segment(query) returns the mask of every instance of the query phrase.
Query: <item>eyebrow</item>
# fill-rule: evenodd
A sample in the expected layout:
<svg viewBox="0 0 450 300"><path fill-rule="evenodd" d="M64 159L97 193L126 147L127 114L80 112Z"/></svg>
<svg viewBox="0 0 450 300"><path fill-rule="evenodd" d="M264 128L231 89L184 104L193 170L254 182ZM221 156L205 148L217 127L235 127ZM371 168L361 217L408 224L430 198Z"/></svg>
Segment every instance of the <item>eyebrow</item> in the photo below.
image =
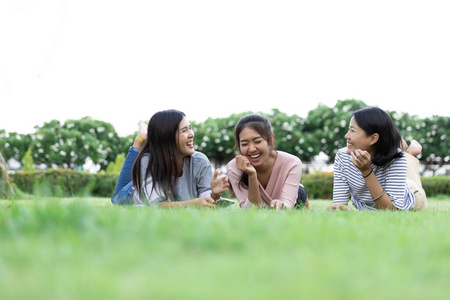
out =
<svg viewBox="0 0 450 300"><path fill-rule="evenodd" d="M254 138L251 140L255 140L261 138L262 140L262 136L258 136ZM248 140L240 140L241 144L243 142L248 142Z"/></svg>
<svg viewBox="0 0 450 300"><path fill-rule="evenodd" d="M193 126L190 124L183 127L180 127L178 130L180 131L184 129L187 129Z"/></svg>

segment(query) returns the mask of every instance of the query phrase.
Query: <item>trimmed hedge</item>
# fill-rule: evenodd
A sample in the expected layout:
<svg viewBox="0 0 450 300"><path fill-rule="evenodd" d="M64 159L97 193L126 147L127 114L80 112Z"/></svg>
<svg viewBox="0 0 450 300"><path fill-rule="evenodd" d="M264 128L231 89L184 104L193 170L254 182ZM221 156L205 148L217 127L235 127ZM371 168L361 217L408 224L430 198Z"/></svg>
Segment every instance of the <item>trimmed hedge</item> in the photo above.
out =
<svg viewBox="0 0 450 300"><path fill-rule="evenodd" d="M440 195L445 195L450 196L450 176L437 176L433 177L423 177L421 178L422 186L424 189L427 195L427 197L432 197Z"/></svg>
<svg viewBox="0 0 450 300"><path fill-rule="evenodd" d="M10 174L11 181L17 188L23 192L40 196L53 197L88 196L105 197L111 197L117 181L118 175L102 174L94 174L65 169L52 169L47 171L28 173L18 173ZM310 199L332 199L334 172L325 173L303 174L300 182L304 185ZM422 177L422 184L428 197L434 197L440 195L450 195L450 176L438 176L434 177Z"/></svg>
<svg viewBox="0 0 450 300"><path fill-rule="evenodd" d="M17 188L23 192L40 196L53 197L87 196L106 197L111 197L117 181L118 175L94 174L65 169L52 169L47 171L28 173L18 173L10 174L11 181Z"/></svg>
<svg viewBox="0 0 450 300"><path fill-rule="evenodd" d="M302 174L301 181L305 188L307 192L309 199L332 199L333 192L333 188L334 172L323 172L325 173Z"/></svg>
<svg viewBox="0 0 450 300"><path fill-rule="evenodd" d="M301 183L304 185L310 199L332 199L333 183L334 175L331 171L330 173L326 173L304 174L302 176ZM423 187L428 197L435 197L441 195L446 195L450 196L450 176L437 176L433 177L422 177L421 179Z"/></svg>

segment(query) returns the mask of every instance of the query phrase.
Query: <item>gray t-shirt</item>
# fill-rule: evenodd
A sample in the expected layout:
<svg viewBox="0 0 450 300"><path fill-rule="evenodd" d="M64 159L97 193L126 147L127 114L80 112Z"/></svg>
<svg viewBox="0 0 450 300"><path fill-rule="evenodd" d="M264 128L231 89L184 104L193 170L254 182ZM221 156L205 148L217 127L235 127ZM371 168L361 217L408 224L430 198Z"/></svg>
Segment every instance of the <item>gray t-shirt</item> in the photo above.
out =
<svg viewBox="0 0 450 300"><path fill-rule="evenodd" d="M196 152L189 157L185 158L183 168L183 173L181 177L179 177L175 186L174 197L176 199L171 201L184 201L206 196L210 196L211 191L211 187L210 185L213 174L212 168L209 160L202 152ZM141 199L138 191L134 191L134 200L136 205L145 205L158 206L163 202L165 202L163 190L156 186L152 191L153 182L151 177L143 180L143 193L146 199ZM148 163L148 155L142 158L141 163L141 178L145 178L145 174Z"/></svg>

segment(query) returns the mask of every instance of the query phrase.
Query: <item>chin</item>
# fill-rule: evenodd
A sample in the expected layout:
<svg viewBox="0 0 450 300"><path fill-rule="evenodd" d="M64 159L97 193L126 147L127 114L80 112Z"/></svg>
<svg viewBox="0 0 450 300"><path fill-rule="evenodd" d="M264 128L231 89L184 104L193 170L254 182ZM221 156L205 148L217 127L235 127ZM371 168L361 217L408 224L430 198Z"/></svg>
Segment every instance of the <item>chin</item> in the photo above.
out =
<svg viewBox="0 0 450 300"><path fill-rule="evenodd" d="M352 147L348 147L347 145L346 152L347 154L351 154L354 150Z"/></svg>

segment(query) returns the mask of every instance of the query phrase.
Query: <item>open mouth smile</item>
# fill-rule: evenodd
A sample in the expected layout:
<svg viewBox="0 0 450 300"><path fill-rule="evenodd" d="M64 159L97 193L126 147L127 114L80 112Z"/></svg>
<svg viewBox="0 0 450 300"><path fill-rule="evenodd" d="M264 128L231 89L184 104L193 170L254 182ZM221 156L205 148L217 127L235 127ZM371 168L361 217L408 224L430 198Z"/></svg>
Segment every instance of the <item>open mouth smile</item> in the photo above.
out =
<svg viewBox="0 0 450 300"><path fill-rule="evenodd" d="M254 154L252 155L248 155L252 161L258 161L258 160L261 156L261 154Z"/></svg>

